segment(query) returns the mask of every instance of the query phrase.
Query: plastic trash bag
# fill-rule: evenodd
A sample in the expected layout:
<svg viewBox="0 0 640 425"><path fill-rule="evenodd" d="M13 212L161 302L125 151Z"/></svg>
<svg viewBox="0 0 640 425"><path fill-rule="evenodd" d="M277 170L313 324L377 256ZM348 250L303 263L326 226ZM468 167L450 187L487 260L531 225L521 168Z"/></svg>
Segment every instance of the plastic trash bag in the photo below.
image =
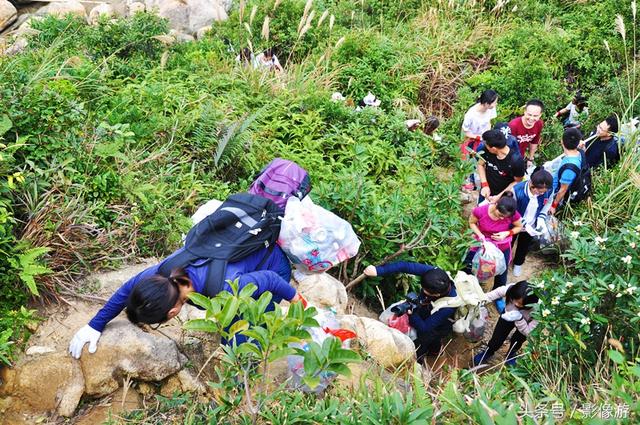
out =
<svg viewBox="0 0 640 425"><path fill-rule="evenodd" d="M483 282L493 277L501 274L505 271L507 266L505 263L504 254L492 243L486 240L477 251L472 261L472 273L475 275L479 282Z"/></svg>
<svg viewBox="0 0 640 425"><path fill-rule="evenodd" d="M405 303L407 301L403 300L391 305L380 314L379 319L381 322L388 326L399 330L409 337L414 341L417 337L417 333L414 328L410 326L409 322L409 317L405 313L407 326L406 332L393 325L395 324L402 325L397 320L405 320L399 318L396 314L391 311L392 308L398 305Z"/></svg>
<svg viewBox="0 0 640 425"><path fill-rule="evenodd" d="M331 336L339 338L342 342L342 348L349 348L350 340L358 337L353 331L339 328L339 323L335 316L335 312L331 310L320 309L316 307L318 313L315 318L319 325L318 327L310 327L306 328L311 337L311 341L315 342L322 346L324 340ZM320 382L316 387L312 389L302 382L305 375L304 366L304 358L299 355L287 355L288 374L291 378L292 386L305 392L313 392L320 394L325 390L337 375L335 372L325 371L320 373ZM309 343L307 342L289 344L290 347L299 348L305 351L309 351Z"/></svg>
<svg viewBox="0 0 640 425"><path fill-rule="evenodd" d="M482 340L486 328L488 313L487 309L483 306L473 306L470 310L468 317L467 329L462 332L465 338L473 342L477 342Z"/></svg>
<svg viewBox="0 0 640 425"><path fill-rule="evenodd" d="M349 223L331 212L313 203L308 195L302 201L293 197L289 199L282 222L278 243L295 266L303 271L318 272L323 272L335 265L356 255L360 245L360 241Z"/></svg>

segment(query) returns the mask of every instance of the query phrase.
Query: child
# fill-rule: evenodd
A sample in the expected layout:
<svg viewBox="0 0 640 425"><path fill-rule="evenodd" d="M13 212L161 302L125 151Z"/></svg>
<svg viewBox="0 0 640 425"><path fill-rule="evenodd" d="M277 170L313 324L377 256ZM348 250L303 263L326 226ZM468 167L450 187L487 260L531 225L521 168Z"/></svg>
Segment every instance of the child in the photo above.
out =
<svg viewBox="0 0 640 425"><path fill-rule="evenodd" d="M493 334L486 350L479 353L473 358L473 366L484 365L502 345L513 328L517 328L511 338L510 347L506 357L505 363L510 366L515 365L516 355L522 345L530 333L536 326L538 322L531 317L531 310L534 304L538 303L538 298L531 290L527 281L519 281L519 282L500 287L488 293L487 296L491 301L506 297L506 311L497 321Z"/></svg>

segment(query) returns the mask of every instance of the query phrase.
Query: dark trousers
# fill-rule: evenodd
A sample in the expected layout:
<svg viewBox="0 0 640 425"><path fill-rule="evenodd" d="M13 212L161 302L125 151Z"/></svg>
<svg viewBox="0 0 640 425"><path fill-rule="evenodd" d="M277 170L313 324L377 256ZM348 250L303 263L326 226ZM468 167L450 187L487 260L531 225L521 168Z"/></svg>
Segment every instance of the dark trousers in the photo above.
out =
<svg viewBox="0 0 640 425"><path fill-rule="evenodd" d="M484 357L488 358L494 354L503 345L509 334L515 327L515 322L512 322L499 318L497 322L492 336L488 344L488 347ZM511 337L510 347L506 357L507 360L515 356L526 339L526 336L516 330Z"/></svg>
<svg viewBox="0 0 640 425"><path fill-rule="evenodd" d="M416 354L418 362L421 362L425 356L435 355L440 351L442 343L442 339L451 334L452 330L452 324L448 319L446 322L426 332L421 332L417 334L417 338L414 342L416 347Z"/></svg>
<svg viewBox="0 0 640 425"><path fill-rule="evenodd" d="M514 256L513 264L520 266L524 264L526 256L529 251L533 237L523 230L519 233L513 237L512 246L513 247L517 240L517 245Z"/></svg>
<svg viewBox="0 0 640 425"><path fill-rule="evenodd" d="M505 285L507 281L508 267L510 258L511 250L512 249L508 248L502 252L505 260L506 268L502 274L495 276L494 281L493 289ZM469 250L466 255L465 259L462 261L465 265L464 272L471 274L472 272L472 261L477 251L473 251Z"/></svg>

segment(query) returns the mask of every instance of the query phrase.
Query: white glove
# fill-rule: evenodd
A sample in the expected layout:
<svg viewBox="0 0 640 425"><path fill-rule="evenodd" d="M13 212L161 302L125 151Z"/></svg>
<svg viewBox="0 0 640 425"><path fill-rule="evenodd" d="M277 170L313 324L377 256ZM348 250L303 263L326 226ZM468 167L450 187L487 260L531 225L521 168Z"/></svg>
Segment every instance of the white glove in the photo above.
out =
<svg viewBox="0 0 640 425"><path fill-rule="evenodd" d="M522 315L520 311L516 310L511 310L513 311L507 311L501 315L502 318L507 321L512 322L522 319Z"/></svg>
<svg viewBox="0 0 640 425"><path fill-rule="evenodd" d="M79 359L82 353L82 349L86 343L89 343L88 352L93 354L97 349L97 344L100 337L102 333L85 324L81 329L76 332L71 341L69 347L69 352L75 359Z"/></svg>

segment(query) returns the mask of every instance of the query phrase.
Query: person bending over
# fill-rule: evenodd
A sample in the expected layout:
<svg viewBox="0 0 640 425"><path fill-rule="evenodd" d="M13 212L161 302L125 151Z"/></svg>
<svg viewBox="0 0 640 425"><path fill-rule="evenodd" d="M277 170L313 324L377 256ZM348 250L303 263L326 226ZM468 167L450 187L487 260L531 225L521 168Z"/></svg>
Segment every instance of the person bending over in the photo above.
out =
<svg viewBox="0 0 640 425"><path fill-rule="evenodd" d="M409 323L417 332L416 347L417 360L421 362L427 356L438 355L442 347L442 339L451 333L453 323L449 320L455 312L455 308L443 308L432 314L432 302L443 297L456 297L455 285L444 270L422 263L399 261L380 266L368 265L363 272L367 276L382 276L400 273L406 273L419 276L422 290L420 306L414 310L409 310Z"/></svg>
<svg viewBox="0 0 640 425"><path fill-rule="evenodd" d="M80 358L84 345L89 343L88 352L95 353L98 341L105 326L125 308L128 319L132 322L149 324L162 323L178 315L183 305L189 301L188 295L193 292L215 297L215 294L206 294L206 280L210 263L206 259L198 260L183 268L173 270L168 278L157 273L163 263L184 249L182 248L162 262L148 268L131 278L120 287L90 321L73 336L69 346L69 352L76 359ZM228 282L238 279L240 289L252 283L258 287L252 296L256 300L265 292L271 292L273 297L266 311L273 310L275 304L283 300L294 301L303 299L289 283L291 270L288 260L278 246L271 250L264 248L236 262L228 264L225 274L225 282L221 290L231 292L231 288ZM237 335L235 339L238 345L247 339L241 335Z"/></svg>

